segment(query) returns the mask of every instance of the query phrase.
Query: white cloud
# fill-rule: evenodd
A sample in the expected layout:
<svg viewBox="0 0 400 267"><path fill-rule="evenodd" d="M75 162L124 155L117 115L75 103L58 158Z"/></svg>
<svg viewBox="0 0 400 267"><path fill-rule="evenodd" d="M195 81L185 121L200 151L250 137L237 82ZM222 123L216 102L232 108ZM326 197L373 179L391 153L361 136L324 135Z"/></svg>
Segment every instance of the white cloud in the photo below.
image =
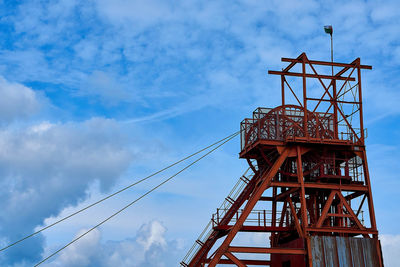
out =
<svg viewBox="0 0 400 267"><path fill-rule="evenodd" d="M51 51L44 56L35 46L30 50L4 51L3 58L15 63L4 67L20 80L29 79L44 80L69 86L80 96L88 97L108 106L126 102L135 103L134 107L138 109L152 105L151 111L140 113L140 120L174 117L193 110L181 106L190 106L193 98L203 102L198 109L209 106L221 107L221 101L234 95L244 103L260 102L270 97L262 71L266 65L271 66L278 64L281 56L295 56L304 50L323 57L326 53L322 51L325 44L328 53L329 43L320 26L326 23L333 23L337 37L335 54L340 58L356 55L386 55L394 58L396 49L390 49L398 41L397 26L392 20L383 26L374 20L370 21L369 16L381 18L388 8L378 8L375 3L354 2L341 4L342 8L332 11L316 1L307 1L300 4L295 1L276 1L267 5L261 2L243 1L232 3L220 3L195 1L170 5L158 0L146 1L116 1L101 0L80 3L64 1L23 4L14 19L17 30L29 36L23 48L41 44L46 40L54 45ZM71 29L80 27L79 22L73 18L78 14L88 21L91 30L84 33L84 38ZM227 77L236 77L237 83L219 85L217 72L225 73ZM158 82L158 78L167 72L169 79L193 79L190 84L178 82L171 84L165 79ZM150 95L181 95L170 101L154 100ZM198 88L204 88L218 97L203 98L201 93L193 87L194 82ZM225 107L237 106L237 101L223 102ZM67 47L73 47L73 53L65 51ZM185 69L185 65L192 66L195 73L190 73L191 67ZM51 36L51 43L45 36ZM392 2L393 10L397 6Z"/></svg>
<svg viewBox="0 0 400 267"><path fill-rule="evenodd" d="M335 58L349 62L359 55L365 63L374 65L374 70L363 77L374 77L376 82L363 82L366 101L366 114L378 111L380 118L390 115L398 115L397 70L388 67L397 66L400 53L397 46L399 39L397 3L361 2L338 2L338 9L331 9L332 1L324 5L314 1L274 1L270 3L255 0L214 2L196 1L169 4L158 0L145 1L105 0L80 2L65 0L61 1L32 1L23 3L3 21L16 31L8 36L11 47L0 51L0 70L3 75L21 82L29 81L49 83L49 92L57 95L57 101L71 94L88 98L76 104L99 102L109 106L128 101L131 110L117 110L109 115L120 114L139 118L131 121L160 120L199 110L190 124L179 124L167 140L187 148L187 140L203 140L204 130L213 135L215 120L207 112L205 117L200 109L213 112L216 108L221 116L221 126L236 123L232 121L238 109L252 109L257 105L273 105L280 99L275 90L279 85L279 79L265 76L265 69L277 69L281 67L280 56L291 57L305 51L314 59L329 59L329 36L324 34L322 28L323 24L333 24L335 33ZM23 229L33 211L28 211L20 217L21 208L34 206L41 215L33 218L32 227L41 223L43 218L57 216L60 209L73 205L86 197L87 184L98 181L108 188L127 166L129 156L118 129L112 121L100 119L89 122L60 124L42 123L23 130L6 130L0 132L0 171L4 193L4 203L8 203L14 221L0 217L0 226ZM237 166L234 160L217 164L213 162L203 169L162 190L197 198L199 210L193 210L193 202L185 202L189 215L182 218L187 235L201 230L200 219L207 220L214 200L226 196L222 189L231 182L231 174ZM144 244L149 244L151 253L164 252L163 227L155 227L152 241L127 240L110 245L114 253L107 258L110 266L131 266L136 262L145 262L145 254L134 254L138 245L144 251ZM170 203L167 209L160 211L159 203L154 204L153 209L158 215L169 219L169 230L181 213ZM212 191L206 204L201 193L208 189L210 182L218 184L218 191ZM223 170L205 179L199 177L216 166L223 166ZM153 157L139 157L137 161L160 159L161 152ZM389 165L383 178L396 176ZM55 190L54 195L47 197L47 189ZM96 106L92 112L105 112ZM153 131L159 133L164 130L154 127ZM141 148L133 147L139 153L143 153ZM387 210L393 215L394 207ZM19 113L15 118L27 116ZM71 198L63 196L73 192ZM191 130L189 134L180 127ZM143 140L135 140L134 146ZM382 155L382 161L389 157ZM192 216L198 216L195 223Z"/></svg>
<svg viewBox="0 0 400 267"><path fill-rule="evenodd" d="M123 88L121 84L117 82L115 78L111 75L102 71L93 71L93 73L88 76L86 81L77 95L89 95L99 97L101 102L107 105L115 105L121 102L131 101L132 97L132 93L130 94Z"/></svg>
<svg viewBox="0 0 400 267"><path fill-rule="evenodd" d="M382 22L384 23L394 19L398 21L398 12L400 8L400 6L398 2L389 2L384 5L380 5L376 6L372 9L371 16L372 19L377 22Z"/></svg>
<svg viewBox="0 0 400 267"><path fill-rule="evenodd" d="M121 0L115 0L111 1L107 0L98 0L96 4L100 14L105 15L110 21L118 23L130 23L132 31L136 31L139 26L141 31L143 26L148 26L153 25L158 22L171 18L172 12L170 7L166 3L162 1L152 0L137 0L133 1Z"/></svg>
<svg viewBox="0 0 400 267"><path fill-rule="evenodd" d="M74 49L78 57L79 56L80 57L84 60L90 60L94 58L98 51L98 46L91 40L84 39L82 40L74 46Z"/></svg>
<svg viewBox="0 0 400 267"><path fill-rule="evenodd" d="M12 241L32 232L35 227L42 224L45 218L56 215L67 206L74 205L87 197L87 190L92 183L98 182L102 191L108 190L127 169L134 155L125 147L126 137L115 121L100 118L96 118L80 123L52 124L47 122L27 128L0 130L0 199L3 204L3 212L0 216L0 236ZM36 254L41 250L42 237L39 236L28 241L21 247L16 247L6 252L11 262L19 262L23 260L20 249L24 251L27 260L37 258ZM35 249L30 249L29 241Z"/></svg>
<svg viewBox="0 0 400 267"><path fill-rule="evenodd" d="M385 267L397 267L398 265L398 257L400 250L400 235L394 235L382 234L384 235L380 235L381 244Z"/></svg>
<svg viewBox="0 0 400 267"><path fill-rule="evenodd" d="M89 266L91 262L91 258L98 253L100 238L100 230L95 229L76 242L72 245L68 247L60 254L58 262L52 263L52 266L72 266L70 267L77 266ZM89 229L83 229L77 233L74 239L86 232Z"/></svg>
<svg viewBox="0 0 400 267"><path fill-rule="evenodd" d="M0 76L0 122L4 121L8 122L23 117L29 117L36 113L39 109L41 105L37 93L30 88L18 83L14 83L7 81L4 77Z"/></svg>
<svg viewBox="0 0 400 267"><path fill-rule="evenodd" d="M177 240L165 240L166 228L161 222L154 220L142 225L133 238L127 238L121 241L109 241L105 243L101 243L101 236L100 231L96 229L63 251L53 259L43 266L74 267L84 267L89 266L104 267L125 266L140 267L173 266L177 264L176 259L178 253L182 253L182 248ZM52 253L49 247L46 253ZM84 232L82 229L76 236Z"/></svg>
<svg viewBox="0 0 400 267"><path fill-rule="evenodd" d="M139 243L144 247L145 251L149 250L151 246L156 245L161 246L159 247L165 248L166 246L166 242L163 236L165 234L166 230L166 229L161 223L157 221L154 221L149 224L145 225L143 225L139 231L140 231L141 235L138 236L137 241Z"/></svg>

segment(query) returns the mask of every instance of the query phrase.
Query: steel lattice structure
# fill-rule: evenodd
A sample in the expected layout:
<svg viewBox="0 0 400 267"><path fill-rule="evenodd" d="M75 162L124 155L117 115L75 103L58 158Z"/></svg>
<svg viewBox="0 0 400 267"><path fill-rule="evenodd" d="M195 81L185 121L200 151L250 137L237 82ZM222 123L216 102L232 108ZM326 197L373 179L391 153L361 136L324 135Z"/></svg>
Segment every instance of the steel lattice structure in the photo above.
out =
<svg viewBox="0 0 400 267"><path fill-rule="evenodd" d="M371 69L371 66L361 65L359 58L348 64L343 63L309 60L305 53L296 58L282 58L282 62L289 62L288 66L281 71L269 71L269 74L279 75L281 79L282 104L274 109L258 108L253 113L253 117L244 120L241 124L241 148L240 157L246 159L250 167L242 177L222 205L213 216L210 223L182 262L181 266L213 266L224 264L241 266L254 265L279 267L300 266L383 266L382 255L379 243L365 147L366 133L364 129L361 81L361 69ZM266 233L266 247L244 246L233 246L232 242L239 232L257 232ZM332 70L332 74L326 74L326 70Z"/></svg>

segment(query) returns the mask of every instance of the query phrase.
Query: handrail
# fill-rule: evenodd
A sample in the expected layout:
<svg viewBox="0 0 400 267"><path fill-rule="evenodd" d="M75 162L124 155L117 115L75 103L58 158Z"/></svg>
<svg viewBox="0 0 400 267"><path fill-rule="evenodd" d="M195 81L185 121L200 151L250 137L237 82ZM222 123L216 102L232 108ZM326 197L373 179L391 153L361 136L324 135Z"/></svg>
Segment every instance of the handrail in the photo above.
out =
<svg viewBox="0 0 400 267"><path fill-rule="evenodd" d="M244 119L241 123L241 148L242 150L259 140L273 140L284 141L288 138L299 137L307 137L320 139L321 141L331 139L337 139L357 144L361 134L360 129L350 128L348 125L338 124L338 134L337 138L335 136L334 122L332 113L314 112L307 111L307 127L304 126L304 112L303 107L292 105L278 107L273 109L267 108L257 108L253 113L253 117Z"/></svg>
<svg viewBox="0 0 400 267"><path fill-rule="evenodd" d="M251 179L253 178L254 174L250 167L244 172L244 173L238 180L238 181L230 192L227 198L223 202L218 210L224 210L225 212L221 214L221 219L231 207L234 202L235 201ZM212 218L207 225L188 252L185 256L180 264L182 266L187 267L188 265L197 253L202 247L206 241L211 235L213 231L214 223ZM255 167L257 167L254 163Z"/></svg>

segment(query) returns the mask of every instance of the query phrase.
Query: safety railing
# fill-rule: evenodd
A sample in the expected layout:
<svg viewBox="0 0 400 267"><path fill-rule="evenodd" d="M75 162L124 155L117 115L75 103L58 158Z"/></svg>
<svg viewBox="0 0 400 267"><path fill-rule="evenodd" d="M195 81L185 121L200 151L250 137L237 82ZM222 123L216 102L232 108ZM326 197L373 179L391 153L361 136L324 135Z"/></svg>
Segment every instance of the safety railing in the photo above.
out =
<svg viewBox="0 0 400 267"><path fill-rule="evenodd" d="M183 266L187 267L188 265L197 253L202 247L207 239L209 238L213 231L213 226L212 221L210 221L205 228L188 252L185 256L180 264L182 266Z"/></svg>
<svg viewBox="0 0 400 267"><path fill-rule="evenodd" d="M242 150L259 140L274 140L281 141L290 140L296 137L306 137L324 140L331 139L335 139L335 130L333 114L320 112L309 112L305 113L301 107L293 106L286 106L273 109L267 108L257 108L253 113L253 117L244 119L241 123L241 148ZM361 130L357 128L353 128L348 125L338 124L338 134L337 139L355 143L360 142ZM307 115L307 121L305 127L305 115Z"/></svg>
<svg viewBox="0 0 400 267"><path fill-rule="evenodd" d="M265 227L273 225L272 210L252 210L247 217L243 225L246 226L261 226ZM219 225L221 221L220 213L224 211L218 209L216 213L213 214L212 220L213 228ZM236 212L229 223L230 224L234 224L239 218L242 215L243 211L242 209ZM282 214L280 211L276 211L275 225L279 225L281 218ZM291 220L283 222L285 223L281 226L290 226ZM285 212L289 215L289 210Z"/></svg>
<svg viewBox="0 0 400 267"><path fill-rule="evenodd" d="M240 194L252 178L253 178L254 174L249 167L244 174L240 177L238 181L218 209L216 209L220 211L219 215L223 218L226 214L226 212L230 209L232 205L237 199ZM182 266L188 266L188 265L203 246L205 242L206 242L213 232L214 224L213 220L210 221L205 228L188 252L180 264ZM257 168L257 166L254 161L253 165Z"/></svg>
<svg viewBox="0 0 400 267"><path fill-rule="evenodd" d="M352 227L356 224L355 223L352 218L344 216L327 216L327 217L324 222L324 226L336 227L339 225L337 225L339 220L341 221L342 227ZM366 223L363 209L357 210L359 209L352 209L353 213L355 214L357 218L363 226L366 226ZM323 209L319 209L319 214L321 214ZM308 216L309 221L307 222L311 223L310 219ZM345 212L342 214L346 214Z"/></svg>

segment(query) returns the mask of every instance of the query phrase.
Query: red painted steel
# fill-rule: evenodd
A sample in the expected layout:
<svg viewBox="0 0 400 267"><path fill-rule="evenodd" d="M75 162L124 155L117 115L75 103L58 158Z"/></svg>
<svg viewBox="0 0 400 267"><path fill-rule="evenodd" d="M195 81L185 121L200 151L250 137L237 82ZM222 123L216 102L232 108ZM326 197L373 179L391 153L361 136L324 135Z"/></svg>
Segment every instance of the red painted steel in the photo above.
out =
<svg viewBox="0 0 400 267"><path fill-rule="evenodd" d="M193 248L181 263L182 266L215 266L221 264L231 264L239 266L245 266L253 264L278 267L283 266L348 266L339 264L350 257L358 259L371 257L373 264L360 266L383 266L373 205L372 195L366 155L361 85L361 69L371 69L371 66L361 65L359 58L350 63L327 62L311 60L303 53L297 59L283 58L289 65L281 71L269 71L270 74L281 75L282 105L274 108L259 108L254 111L252 118L244 119L241 124L241 148L240 157L246 159L250 166L246 175L242 176L230 195L213 216L212 220ZM254 232L265 233L265 247L231 245L239 232L250 234ZM332 257L337 256L339 265L332 265L330 258L322 261L319 254L334 244L336 252L330 251ZM368 246L367 250L348 249L349 244ZM330 73L332 66L336 68L336 74ZM301 72L291 71L298 65Z"/></svg>
<svg viewBox="0 0 400 267"><path fill-rule="evenodd" d="M300 255L277 254L272 254L271 257L271 267L280 267L284 266L285 263L289 263L290 261L290 266L302 267L306 267L306 263L304 259L304 256ZM305 249L304 244L304 242L302 238L301 238L290 241L280 247L289 248Z"/></svg>

